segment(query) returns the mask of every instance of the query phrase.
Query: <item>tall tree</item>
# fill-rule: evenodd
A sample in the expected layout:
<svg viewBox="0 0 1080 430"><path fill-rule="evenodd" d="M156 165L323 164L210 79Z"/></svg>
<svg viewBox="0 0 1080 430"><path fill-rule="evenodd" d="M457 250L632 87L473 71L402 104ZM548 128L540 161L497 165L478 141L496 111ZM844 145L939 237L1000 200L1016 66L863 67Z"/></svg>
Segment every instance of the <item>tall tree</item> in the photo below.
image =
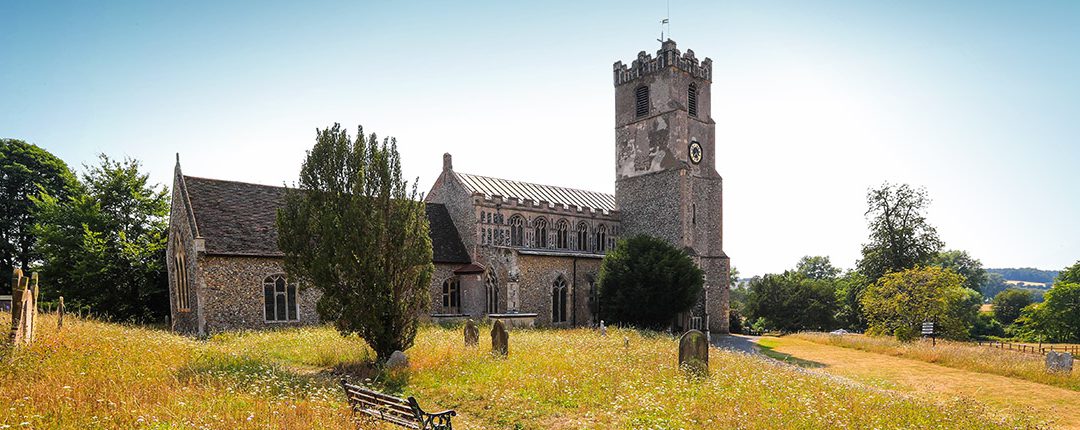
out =
<svg viewBox="0 0 1080 430"><path fill-rule="evenodd" d="M934 259L933 264L945 268L951 269L965 278L964 287L981 292L981 288L988 280L987 272L983 269L981 261L970 256L966 251L958 250L949 250L938 253Z"/></svg>
<svg viewBox="0 0 1080 430"><path fill-rule="evenodd" d="M803 256L797 264L796 271L808 278L820 280L829 280L837 278L842 271L832 265L828 256Z"/></svg>
<svg viewBox="0 0 1080 430"><path fill-rule="evenodd" d="M644 235L639 235L621 241L603 259L598 280L601 304L601 319L611 322L628 324L642 328L659 330L669 326L678 314L689 310L697 303L704 283L704 272L695 265L687 253L660 239Z"/></svg>
<svg viewBox="0 0 1080 430"><path fill-rule="evenodd" d="M868 218L870 242L862 246L862 259L857 262L857 268L873 283L886 273L902 271L919 265L928 266L943 246L934 227L930 225L924 214L931 201L924 188L914 188L906 184L897 185L886 183L879 188L870 190L867 195L868 208L865 214Z"/></svg>
<svg viewBox="0 0 1080 430"><path fill-rule="evenodd" d="M148 175L140 172L138 162L131 159L116 162L101 154L98 165L89 167L82 176L83 192L63 199L46 194L33 198L38 219L35 228L44 262L43 271L47 281L45 294L51 299L63 294L67 303L89 306L93 312L121 320L144 322L163 321L168 312L167 277L164 258L167 241L168 192L165 188L149 184Z"/></svg>
<svg viewBox="0 0 1080 430"><path fill-rule="evenodd" d="M31 263L38 258L34 245L36 239L32 231L35 219L31 197L43 193L62 199L66 198L77 190L77 180L66 163L38 146L16 139L0 139L0 266L10 272L10 268L17 267L28 270ZM0 290L5 290L10 287L4 282Z"/></svg>
<svg viewBox="0 0 1080 430"><path fill-rule="evenodd" d="M284 263L287 274L299 283L322 291L316 310L323 320L332 321L341 335L358 334L374 350L379 361L385 361L393 351L410 348L415 338L420 315L430 305L429 284L433 272L432 249L425 210L414 181L410 192L407 182L402 179L400 160L395 139L383 139L381 143L375 134L366 137L361 126L353 140L338 123L329 128L317 131L316 141L303 163L297 188L286 190L284 207L278 213L279 246L285 255Z"/></svg>

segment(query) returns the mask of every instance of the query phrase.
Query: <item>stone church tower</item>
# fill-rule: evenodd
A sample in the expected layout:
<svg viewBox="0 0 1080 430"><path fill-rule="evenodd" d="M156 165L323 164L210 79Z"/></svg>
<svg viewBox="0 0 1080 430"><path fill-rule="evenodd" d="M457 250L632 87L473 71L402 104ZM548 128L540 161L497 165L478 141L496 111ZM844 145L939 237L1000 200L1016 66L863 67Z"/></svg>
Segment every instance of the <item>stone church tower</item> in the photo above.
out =
<svg viewBox="0 0 1080 430"><path fill-rule="evenodd" d="M711 97L712 61L707 58L699 62L691 49L682 54L671 39L664 41L655 58L642 50L629 67L620 61L614 64L614 76L616 111L616 202L621 214L621 222L624 235L647 234L659 237L687 251L705 272L705 286L701 304L687 318L685 326L726 333L729 327L729 260L722 248L722 179L715 169L715 123L711 117Z"/></svg>

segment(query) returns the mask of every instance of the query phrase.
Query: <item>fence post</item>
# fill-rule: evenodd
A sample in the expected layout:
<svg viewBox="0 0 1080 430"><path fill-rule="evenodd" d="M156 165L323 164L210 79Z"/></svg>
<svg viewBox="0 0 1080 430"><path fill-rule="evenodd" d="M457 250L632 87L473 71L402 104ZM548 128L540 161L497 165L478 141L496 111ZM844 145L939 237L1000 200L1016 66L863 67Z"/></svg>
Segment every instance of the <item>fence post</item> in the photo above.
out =
<svg viewBox="0 0 1080 430"><path fill-rule="evenodd" d="M64 301L63 296L59 296L59 303L57 308L58 320L58 329L62 329L65 309L64 308Z"/></svg>

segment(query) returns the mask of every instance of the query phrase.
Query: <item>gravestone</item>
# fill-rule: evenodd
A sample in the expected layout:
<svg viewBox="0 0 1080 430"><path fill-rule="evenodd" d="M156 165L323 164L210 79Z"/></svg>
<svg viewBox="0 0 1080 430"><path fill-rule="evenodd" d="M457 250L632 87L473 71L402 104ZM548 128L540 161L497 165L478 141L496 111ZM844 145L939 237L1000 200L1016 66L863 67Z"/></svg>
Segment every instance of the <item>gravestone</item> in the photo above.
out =
<svg viewBox="0 0 1080 430"><path fill-rule="evenodd" d="M385 367L388 369L408 368L408 359L405 353L401 351L394 351L390 356L386 362Z"/></svg>
<svg viewBox="0 0 1080 430"><path fill-rule="evenodd" d="M601 320L599 326L601 336L605 336L606 338L607 330L603 320Z"/></svg>
<svg viewBox="0 0 1080 430"><path fill-rule="evenodd" d="M680 337L678 358L680 368L696 374L704 375L708 375L709 345L705 334L697 330L689 330Z"/></svg>
<svg viewBox="0 0 1080 430"><path fill-rule="evenodd" d="M475 323L472 319L468 319L464 327L464 342L466 346L474 346L478 345L479 331Z"/></svg>
<svg viewBox="0 0 1080 430"><path fill-rule="evenodd" d="M65 310L64 305L64 300L63 296L59 296L59 302L57 310L58 320L58 329L63 328L63 322Z"/></svg>
<svg viewBox="0 0 1080 430"><path fill-rule="evenodd" d="M493 325L491 332L492 350L492 354L497 356L504 357L508 356L508 333L505 328L503 322L500 320L496 320Z"/></svg>
<svg viewBox="0 0 1080 430"><path fill-rule="evenodd" d="M1073 362L1073 357L1071 353L1064 353L1054 352L1047 352L1045 362L1047 371L1053 373L1071 373Z"/></svg>

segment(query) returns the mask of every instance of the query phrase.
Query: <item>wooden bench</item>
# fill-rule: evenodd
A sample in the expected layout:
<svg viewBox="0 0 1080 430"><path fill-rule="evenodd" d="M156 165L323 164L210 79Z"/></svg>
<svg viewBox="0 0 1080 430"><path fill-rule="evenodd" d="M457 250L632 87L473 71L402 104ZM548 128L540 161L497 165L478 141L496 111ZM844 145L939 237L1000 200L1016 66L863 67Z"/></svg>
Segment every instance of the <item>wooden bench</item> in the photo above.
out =
<svg viewBox="0 0 1080 430"><path fill-rule="evenodd" d="M452 430L451 417L456 416L456 412L451 410L435 413L424 412L413 397L404 399L377 392L361 386L348 383L344 378L341 383L354 414L359 413L406 428L421 430Z"/></svg>

